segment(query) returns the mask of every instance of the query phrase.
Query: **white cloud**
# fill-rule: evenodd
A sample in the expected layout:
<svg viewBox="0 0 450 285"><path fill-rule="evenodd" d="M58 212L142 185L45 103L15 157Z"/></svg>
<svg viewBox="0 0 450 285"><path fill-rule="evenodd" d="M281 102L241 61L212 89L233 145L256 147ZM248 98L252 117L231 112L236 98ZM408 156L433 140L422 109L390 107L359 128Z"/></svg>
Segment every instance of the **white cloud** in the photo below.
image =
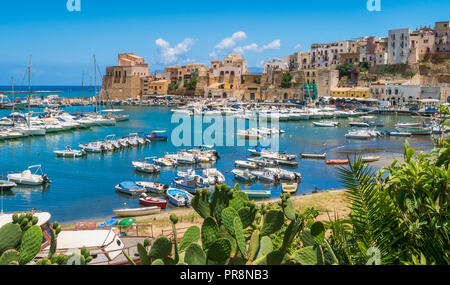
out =
<svg viewBox="0 0 450 285"><path fill-rule="evenodd" d="M170 43L159 37L155 42L160 60L161 63L166 64L171 64L177 62L179 58L185 56L189 52L191 48L194 44L194 40L189 38L184 39L184 40L173 47L170 47Z"/></svg>
<svg viewBox="0 0 450 285"><path fill-rule="evenodd" d="M235 32L231 37L225 38L218 44L215 47L216 50L210 53L209 52L209 56L214 58L217 57L224 55L232 49L237 43L246 39L247 37L246 33L242 31L238 31L240 32Z"/></svg>
<svg viewBox="0 0 450 285"><path fill-rule="evenodd" d="M268 50L276 50L280 49L281 45L281 41L278 39L260 47L255 43L253 43L249 45L237 47L232 50L235 52L241 54L243 54L248 51L251 51L259 53Z"/></svg>
<svg viewBox="0 0 450 285"><path fill-rule="evenodd" d="M294 49L297 50L301 50L302 49L302 45L300 44L298 44L294 46Z"/></svg>

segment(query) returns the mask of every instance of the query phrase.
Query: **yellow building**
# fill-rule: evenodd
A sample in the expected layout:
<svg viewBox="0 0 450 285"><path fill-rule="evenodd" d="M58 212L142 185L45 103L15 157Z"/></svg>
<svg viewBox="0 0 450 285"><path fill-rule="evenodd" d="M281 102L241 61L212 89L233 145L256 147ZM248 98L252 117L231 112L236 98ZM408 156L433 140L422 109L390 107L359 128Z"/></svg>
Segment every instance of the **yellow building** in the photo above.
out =
<svg viewBox="0 0 450 285"><path fill-rule="evenodd" d="M370 98L370 91L368 87L356 87L352 88L348 87L344 87L338 88L340 87L335 87L330 90L330 94L332 97L351 98Z"/></svg>
<svg viewBox="0 0 450 285"><path fill-rule="evenodd" d="M158 81L153 81L149 83L149 85L148 89L149 89L148 93L149 95L153 94L162 95L167 95L169 84L172 82L169 80L156 80Z"/></svg>

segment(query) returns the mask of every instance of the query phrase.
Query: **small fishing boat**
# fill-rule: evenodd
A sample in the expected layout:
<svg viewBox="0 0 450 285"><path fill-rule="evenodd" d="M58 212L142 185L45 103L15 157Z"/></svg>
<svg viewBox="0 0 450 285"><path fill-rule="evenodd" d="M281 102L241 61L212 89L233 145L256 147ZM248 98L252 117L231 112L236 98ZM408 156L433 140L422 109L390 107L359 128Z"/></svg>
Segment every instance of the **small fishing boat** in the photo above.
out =
<svg viewBox="0 0 450 285"><path fill-rule="evenodd" d="M20 173L12 173L7 175L8 180L15 183L19 185L23 185L36 186L46 184L51 182L48 178L42 171L41 165L33 165L35 166L31 166L26 170L25 170ZM35 169L37 169L33 172L31 171Z"/></svg>
<svg viewBox="0 0 450 285"><path fill-rule="evenodd" d="M394 131L386 130L385 133L390 136L395 136L408 137L412 135L411 133L407 132Z"/></svg>
<svg viewBox="0 0 450 285"><path fill-rule="evenodd" d="M160 172L161 168L160 166L154 164L148 163L145 160L144 162L138 161L133 161L132 164L136 171L148 173L155 173Z"/></svg>
<svg viewBox="0 0 450 285"><path fill-rule="evenodd" d="M176 166L176 164L174 160L168 158L162 157L164 158L157 158L153 159L154 164L165 167L172 167Z"/></svg>
<svg viewBox="0 0 450 285"><path fill-rule="evenodd" d="M146 189L140 186L139 186L134 182L129 181L125 181L115 186L115 189L119 192L129 195L134 196L138 196L146 191Z"/></svg>
<svg viewBox="0 0 450 285"><path fill-rule="evenodd" d="M157 206L152 206L150 207L132 208L120 209L116 209L112 211L118 216L121 217L127 217L142 216L149 215L158 214L161 212L161 208Z"/></svg>
<svg viewBox="0 0 450 285"><path fill-rule="evenodd" d="M141 186L139 187L145 188L146 191L152 193L159 193L157 194L165 193L169 186L168 184L161 184L158 182L146 182L140 181L142 182L136 182L136 185Z"/></svg>
<svg viewBox="0 0 450 285"><path fill-rule="evenodd" d="M253 169L257 169L258 168L258 164L254 162L249 161L237 160L235 162L235 166L239 168Z"/></svg>
<svg viewBox="0 0 450 285"><path fill-rule="evenodd" d="M278 163L276 161L269 159L261 157L256 157L258 158L249 158L247 159L251 162L257 163L256 164L261 167L274 166L278 166Z"/></svg>
<svg viewBox="0 0 450 285"><path fill-rule="evenodd" d="M313 122L313 125L317 127L336 127L340 124L338 122L332 121L322 121L318 122Z"/></svg>
<svg viewBox="0 0 450 285"><path fill-rule="evenodd" d="M369 139L373 136L366 131L348 131L348 132L345 136L345 138L350 139Z"/></svg>
<svg viewBox="0 0 450 285"><path fill-rule="evenodd" d="M10 190L15 187L18 185L16 184L15 183L10 181L6 181L0 180L0 190L6 191Z"/></svg>
<svg viewBox="0 0 450 285"><path fill-rule="evenodd" d="M301 174L297 172L289 171L284 169L278 168L266 168L263 170L268 171L274 173L275 175L276 176L283 180L288 180L292 181L297 180L301 180Z"/></svg>
<svg viewBox="0 0 450 285"><path fill-rule="evenodd" d="M249 198L270 198L271 196L271 190L242 190L243 192L247 194Z"/></svg>
<svg viewBox="0 0 450 285"><path fill-rule="evenodd" d="M170 203L178 207L184 206L188 206L187 207L191 205L191 201L194 196L186 191L174 188L171 188L167 190L168 200Z"/></svg>
<svg viewBox="0 0 450 285"><path fill-rule="evenodd" d="M349 164L349 163L348 159L344 160L340 160L334 159L336 160L326 160L326 164L331 165L336 165Z"/></svg>
<svg viewBox="0 0 450 285"><path fill-rule="evenodd" d="M381 158L378 156L366 156L361 158L363 162L372 162L377 161Z"/></svg>
<svg viewBox="0 0 450 285"><path fill-rule="evenodd" d="M411 129L403 128L404 132L411 133L411 135L430 135L432 134L432 130L430 128L416 129Z"/></svg>
<svg viewBox="0 0 450 285"><path fill-rule="evenodd" d="M215 168L207 168L202 171L203 177L203 183L201 180L198 182L211 185L222 184L225 182L225 178L223 174Z"/></svg>
<svg viewBox="0 0 450 285"><path fill-rule="evenodd" d="M256 180L256 176L251 174L248 169L243 170L239 169L234 169L230 172L235 175L235 179L247 182L250 182Z"/></svg>
<svg viewBox="0 0 450 285"><path fill-rule="evenodd" d="M296 183L282 183L282 191L285 193L294 193L296 192L298 188L298 184Z"/></svg>
<svg viewBox="0 0 450 285"><path fill-rule="evenodd" d="M369 124L365 122L351 122L350 121L349 126L360 127L370 127L370 124Z"/></svg>
<svg viewBox="0 0 450 285"><path fill-rule="evenodd" d="M193 177L195 178L187 177L183 177L185 178L180 177L174 178L173 183L175 187L183 189L192 193L194 193L198 189L202 189L209 186L209 185L197 182L201 178L198 176Z"/></svg>
<svg viewBox="0 0 450 285"><path fill-rule="evenodd" d="M275 160L278 162L283 161L293 161L295 160L297 156L292 154L288 154L284 152L263 152L261 155L261 157L270 159Z"/></svg>
<svg viewBox="0 0 450 285"><path fill-rule="evenodd" d="M267 182L269 183L273 183L280 180L280 177L276 174L272 172L267 170L262 170L264 171L251 171L250 173L255 176L256 176L259 181Z"/></svg>
<svg viewBox="0 0 450 285"><path fill-rule="evenodd" d="M397 128L419 128L423 126L423 123L398 123L394 126Z"/></svg>
<svg viewBox="0 0 450 285"><path fill-rule="evenodd" d="M151 141L168 141L168 137L167 136L159 135L160 133L164 133L167 131L152 131L150 135L146 135L145 137Z"/></svg>
<svg viewBox="0 0 450 285"><path fill-rule="evenodd" d="M303 158L318 159L326 159L326 153L302 153L299 155Z"/></svg>
<svg viewBox="0 0 450 285"><path fill-rule="evenodd" d="M167 199L149 197L144 194L142 194L140 200L139 198L139 202L141 205L149 207L154 206L160 207L161 209L165 209L167 205Z"/></svg>
<svg viewBox="0 0 450 285"><path fill-rule="evenodd" d="M55 150L54 153L59 157L71 158L75 158L82 157L86 155L86 152L83 150L72 150L68 145L65 150Z"/></svg>

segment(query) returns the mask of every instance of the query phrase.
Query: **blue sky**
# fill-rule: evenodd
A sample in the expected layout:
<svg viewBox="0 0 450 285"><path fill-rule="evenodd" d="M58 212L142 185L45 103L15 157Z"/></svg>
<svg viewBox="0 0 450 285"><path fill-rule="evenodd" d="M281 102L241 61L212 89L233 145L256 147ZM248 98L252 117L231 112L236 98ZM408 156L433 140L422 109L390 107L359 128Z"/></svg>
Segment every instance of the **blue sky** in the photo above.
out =
<svg viewBox="0 0 450 285"><path fill-rule="evenodd" d="M236 50L242 52L250 67L259 66L262 61L272 57L281 57L295 52L300 46L302 51L308 51L311 43L316 43L350 39L362 36L386 36L389 29L434 25L435 21L449 20L450 0L381 0L381 12L369 12L366 7L367 0L268 1L264 0L191 1L117 0L81 0L81 12L69 12L66 8L66 0L15 0L0 2L0 85L10 85L12 75L18 85L26 84L25 71L31 54L33 59L32 79L33 85L80 85L83 71L86 85L93 75L93 54L95 54L102 73L106 66L116 64L118 53L132 52L145 57L150 64L151 71L163 69L163 65L182 64L193 62L209 64L210 60Z"/></svg>

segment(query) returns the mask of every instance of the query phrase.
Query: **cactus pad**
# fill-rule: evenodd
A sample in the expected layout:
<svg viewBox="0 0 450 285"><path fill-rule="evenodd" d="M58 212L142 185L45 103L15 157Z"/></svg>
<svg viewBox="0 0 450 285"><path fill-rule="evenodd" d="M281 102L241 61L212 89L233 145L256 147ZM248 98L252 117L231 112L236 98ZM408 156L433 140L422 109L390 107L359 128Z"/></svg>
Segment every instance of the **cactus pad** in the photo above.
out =
<svg viewBox="0 0 450 285"><path fill-rule="evenodd" d="M243 228L242 225L242 223L239 217L235 217L234 220L234 233L238 248L241 253L242 258L246 258L246 254L245 249L246 251L246 246Z"/></svg>
<svg viewBox="0 0 450 285"><path fill-rule="evenodd" d="M216 222L212 217L209 217L204 220L201 230L201 237L203 248L208 248L218 239L219 233L219 228Z"/></svg>
<svg viewBox="0 0 450 285"><path fill-rule="evenodd" d="M209 192L208 190L204 190L202 191L198 190L196 194L192 199L191 204L194 209L201 217L205 219L211 215L211 209L209 199Z"/></svg>
<svg viewBox="0 0 450 285"><path fill-rule="evenodd" d="M245 203L245 202L249 201L248 195L244 192L240 191L234 191L232 195L232 198L229 203L229 206L232 207L237 211L243 207L244 207Z"/></svg>
<svg viewBox="0 0 450 285"><path fill-rule="evenodd" d="M230 234L234 237L235 233L234 232L234 219L239 216L237 212L234 208L230 207L226 207L228 208L223 209L221 214L222 218L222 222L225 227Z"/></svg>
<svg viewBox="0 0 450 285"><path fill-rule="evenodd" d="M38 226L35 225L30 227L24 234L22 240L20 248L20 253L19 264L24 265L31 261L37 254L40 250L42 244L43 236L42 229Z"/></svg>
<svg viewBox="0 0 450 285"><path fill-rule="evenodd" d="M256 210L255 208L251 209L250 207L244 207L238 210L238 214L240 218L244 229L250 226L253 222L256 216Z"/></svg>
<svg viewBox="0 0 450 285"><path fill-rule="evenodd" d="M208 259L219 262L222 261L226 260L230 257L231 249L231 243L228 239L224 238L220 238L215 241L211 246L208 251L207 255Z"/></svg>
<svg viewBox="0 0 450 285"><path fill-rule="evenodd" d="M308 247L301 248L295 252L294 252L293 256L296 262L297 262L302 265L315 265L318 263L317 256L317 249L312 246L306 246Z"/></svg>
<svg viewBox="0 0 450 285"><path fill-rule="evenodd" d="M179 249L180 252L182 252L186 250L189 246L189 245L198 241L200 237L200 229L196 226L191 226L184 234L180 242Z"/></svg>
<svg viewBox="0 0 450 285"><path fill-rule="evenodd" d="M263 226L261 230L261 234L262 236L269 235L279 230L280 230L284 223L284 215L282 211L278 210L269 210L264 216Z"/></svg>
<svg viewBox="0 0 450 285"><path fill-rule="evenodd" d="M191 243L186 250L186 252L184 260L188 265L205 265L206 263L206 256L200 245L199 245L195 243Z"/></svg>
<svg viewBox="0 0 450 285"><path fill-rule="evenodd" d="M140 259L142 265L149 265L151 264L149 254L147 250L142 244L138 243L137 246L137 248Z"/></svg>
<svg viewBox="0 0 450 285"><path fill-rule="evenodd" d="M11 265L14 261L14 263L19 261L20 253L13 249L9 249L11 250L6 250L0 257L0 265Z"/></svg>
<svg viewBox="0 0 450 285"><path fill-rule="evenodd" d="M151 248L150 251L150 257L157 259L162 259L170 254L172 250L172 242L166 237L159 237L154 243Z"/></svg>
<svg viewBox="0 0 450 285"><path fill-rule="evenodd" d="M22 232L21 228L18 224L8 223L6 224L0 228L0 254L1 254L6 250L15 248L20 242L20 241L22 237Z"/></svg>

